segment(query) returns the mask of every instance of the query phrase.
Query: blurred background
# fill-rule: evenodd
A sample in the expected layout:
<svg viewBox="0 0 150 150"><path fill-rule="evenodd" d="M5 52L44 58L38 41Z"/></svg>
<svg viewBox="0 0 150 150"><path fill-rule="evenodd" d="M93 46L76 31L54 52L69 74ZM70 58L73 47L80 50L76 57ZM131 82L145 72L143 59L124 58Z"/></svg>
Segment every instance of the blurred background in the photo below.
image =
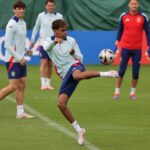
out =
<svg viewBox="0 0 150 150"><path fill-rule="evenodd" d="M128 0L70 0L56 0L56 10L61 13L62 13L69 26L68 34L74 37L77 41L82 52L84 56L84 64L99 64L98 55L101 49L107 48L112 49L114 48L114 44L116 37L116 33L118 26L119 20L119 16L124 12L128 11ZM45 0L25 0L27 7L25 19L27 23L28 32L27 37L27 47L29 47L31 34L34 25L37 17L40 12L45 11ZM8 21L13 15L12 7L15 0L0 0L0 59L3 60L4 50L3 43L4 41L5 27ZM150 0L140 0L140 11L145 12L150 20ZM37 42L33 50L35 55L29 59L29 64L39 64L39 60L37 48L38 44ZM145 58L144 54L143 56L142 63L145 64L149 63ZM119 55L114 63L117 64L119 63ZM143 44L143 49L145 50L145 46L146 44L144 39ZM4 63L1 60L0 63ZM143 54L145 53L143 50Z"/></svg>

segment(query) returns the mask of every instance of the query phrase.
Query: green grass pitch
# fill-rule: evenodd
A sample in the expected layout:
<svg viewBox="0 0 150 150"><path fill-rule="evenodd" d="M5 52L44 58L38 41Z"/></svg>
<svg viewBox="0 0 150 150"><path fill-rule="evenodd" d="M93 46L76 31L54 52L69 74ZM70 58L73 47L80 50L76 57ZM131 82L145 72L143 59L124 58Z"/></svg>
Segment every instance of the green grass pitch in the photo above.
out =
<svg viewBox="0 0 150 150"><path fill-rule="evenodd" d="M99 78L81 81L79 85L69 101L69 106L80 125L86 129L86 140L96 147L100 150L150 150L150 77L150 66L141 66L140 78L137 90L138 99L134 101L129 99L129 95L131 82L132 68L129 66L125 76L121 91L121 96L120 100L113 100L112 97L114 90L116 79L104 78ZM90 149L87 145L83 146L78 146L76 140L63 133L58 130L59 126L54 127L44 121L37 116L33 119L29 120L22 119L18 120L15 118L16 108L16 104L9 100L6 99L0 102L0 150L86 150ZM58 76L53 73L52 84L56 89L53 91L41 91L40 87L39 66L28 66L28 72L25 96L25 104L29 106L43 116L66 128L72 133L76 133L71 126L61 114L57 107L57 94L60 84L60 80ZM0 64L0 89L8 83L6 75L6 70L4 66ZM95 66L86 66L87 69L96 70L101 70L118 69L118 66L108 66L99 65ZM15 98L15 94L12 94L8 97Z"/></svg>

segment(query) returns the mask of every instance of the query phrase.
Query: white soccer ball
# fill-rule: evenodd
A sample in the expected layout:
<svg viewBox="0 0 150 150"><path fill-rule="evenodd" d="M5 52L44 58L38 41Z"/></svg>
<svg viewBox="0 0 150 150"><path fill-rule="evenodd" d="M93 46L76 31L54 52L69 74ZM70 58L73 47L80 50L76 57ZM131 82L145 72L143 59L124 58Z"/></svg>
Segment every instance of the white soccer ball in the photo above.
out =
<svg viewBox="0 0 150 150"><path fill-rule="evenodd" d="M110 64L114 61L115 55L113 51L109 49L102 49L98 56L101 62L101 63L106 65Z"/></svg>

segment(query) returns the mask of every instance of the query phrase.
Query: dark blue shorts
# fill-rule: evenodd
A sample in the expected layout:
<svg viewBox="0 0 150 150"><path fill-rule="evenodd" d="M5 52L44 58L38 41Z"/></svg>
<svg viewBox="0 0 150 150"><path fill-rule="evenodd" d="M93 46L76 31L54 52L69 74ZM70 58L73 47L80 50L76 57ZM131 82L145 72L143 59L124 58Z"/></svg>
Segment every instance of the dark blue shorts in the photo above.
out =
<svg viewBox="0 0 150 150"><path fill-rule="evenodd" d="M79 70L83 72L84 70L85 72L85 68L83 64L77 63L79 64L75 64L72 66L71 67L66 75L62 80L61 86L60 88L59 95L63 93L67 94L68 97L70 97L74 91L77 86L79 82L79 81L73 79L72 73L76 70Z"/></svg>
<svg viewBox="0 0 150 150"><path fill-rule="evenodd" d="M140 64L142 52L140 49L135 50L131 50L123 48L122 50L121 57L121 61L119 71L119 76L122 77L123 77L126 71L129 59L131 58L132 60L132 64L133 76L132 74L133 78L134 79L138 79L139 76Z"/></svg>
<svg viewBox="0 0 150 150"><path fill-rule="evenodd" d="M50 62L50 59L47 53L43 48L42 46L39 46L39 53L40 59L48 59Z"/></svg>
<svg viewBox="0 0 150 150"><path fill-rule="evenodd" d="M27 72L26 68L26 64L22 66L21 67L20 63L14 63L10 62L12 63L9 62L4 63L6 64L6 66L8 73L8 79L18 79L24 77L26 77Z"/></svg>

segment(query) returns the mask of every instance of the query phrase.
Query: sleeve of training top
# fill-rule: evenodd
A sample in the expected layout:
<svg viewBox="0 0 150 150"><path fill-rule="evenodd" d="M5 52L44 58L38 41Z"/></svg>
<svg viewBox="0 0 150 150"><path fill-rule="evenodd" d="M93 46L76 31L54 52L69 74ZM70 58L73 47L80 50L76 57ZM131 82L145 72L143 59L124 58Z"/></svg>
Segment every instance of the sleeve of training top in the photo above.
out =
<svg viewBox="0 0 150 150"><path fill-rule="evenodd" d="M22 58L19 57L19 56L12 45L12 43L16 29L16 27L14 23L13 22L9 22L7 26L6 27L5 42L5 47L8 51L14 58L16 61L20 61Z"/></svg>
<svg viewBox="0 0 150 150"><path fill-rule="evenodd" d="M38 32L39 32L40 26L40 16L39 14L36 20L35 26L34 26L31 38L32 43L33 42L35 42L35 38Z"/></svg>
<svg viewBox="0 0 150 150"><path fill-rule="evenodd" d="M51 51L56 44L57 43L55 43L50 39L52 38L49 38L43 42L42 46L44 50L48 52Z"/></svg>
<svg viewBox="0 0 150 150"><path fill-rule="evenodd" d="M75 52L73 56L74 58L80 60L82 63L83 59L83 56L76 41L75 39L73 42L73 49Z"/></svg>
<svg viewBox="0 0 150 150"><path fill-rule="evenodd" d="M117 39L116 40L120 41L123 33L123 17L121 16L120 18L119 27L117 35Z"/></svg>
<svg viewBox="0 0 150 150"><path fill-rule="evenodd" d="M143 15L144 17L144 28L146 35L147 43L150 48L150 29L147 16L145 14Z"/></svg>

